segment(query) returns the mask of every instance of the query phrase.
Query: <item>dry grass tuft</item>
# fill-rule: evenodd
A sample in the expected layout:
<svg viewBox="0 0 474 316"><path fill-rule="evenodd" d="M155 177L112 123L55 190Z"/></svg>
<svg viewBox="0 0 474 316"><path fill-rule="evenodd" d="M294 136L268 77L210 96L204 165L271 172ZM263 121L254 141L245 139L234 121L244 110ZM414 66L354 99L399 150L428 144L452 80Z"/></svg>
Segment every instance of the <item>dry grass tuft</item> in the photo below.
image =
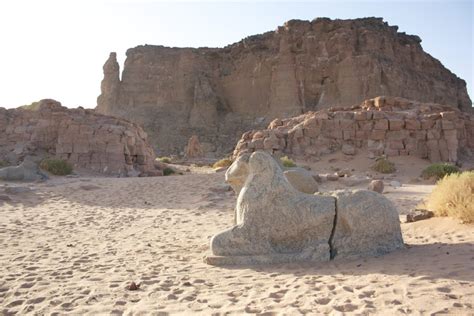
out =
<svg viewBox="0 0 474 316"><path fill-rule="evenodd" d="M458 173L454 173L446 176L438 182L436 186L426 201L426 205L428 209L434 212L436 216L447 216L457 218L466 223L474 222L474 171L467 171L469 172Z"/></svg>
<svg viewBox="0 0 474 316"><path fill-rule="evenodd" d="M285 157L281 157L280 160L283 166L289 168L295 167L297 166L295 162L287 156L283 156Z"/></svg>
<svg viewBox="0 0 474 316"><path fill-rule="evenodd" d="M228 158L224 158L214 163L212 167L215 169L218 168L224 167L228 167L232 164L232 160Z"/></svg>

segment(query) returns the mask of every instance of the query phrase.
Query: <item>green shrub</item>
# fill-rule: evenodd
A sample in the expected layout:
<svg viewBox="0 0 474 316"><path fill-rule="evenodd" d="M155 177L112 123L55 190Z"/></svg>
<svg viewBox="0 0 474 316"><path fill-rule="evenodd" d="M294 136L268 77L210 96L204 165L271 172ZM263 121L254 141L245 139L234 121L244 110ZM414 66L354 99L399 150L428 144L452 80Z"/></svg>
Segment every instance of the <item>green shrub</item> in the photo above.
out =
<svg viewBox="0 0 474 316"><path fill-rule="evenodd" d="M232 164L232 160L228 158L224 158L214 163L212 167L215 169L218 168L224 167L228 167Z"/></svg>
<svg viewBox="0 0 474 316"><path fill-rule="evenodd" d="M385 157L381 157L377 158L375 163L372 165L372 169L378 172L388 174L386 173L391 173L395 172L396 169L394 163L390 161Z"/></svg>
<svg viewBox="0 0 474 316"><path fill-rule="evenodd" d="M54 175L67 175L72 173L73 169L72 165L68 162L64 160L58 159L44 159L40 164L40 168L44 170L49 172Z"/></svg>
<svg viewBox="0 0 474 316"><path fill-rule="evenodd" d="M163 175L166 176L170 175L175 174L175 170L171 168L167 167L168 168L163 169Z"/></svg>
<svg viewBox="0 0 474 316"><path fill-rule="evenodd" d="M9 163L7 161L1 160L0 161L0 168L3 168L9 166Z"/></svg>
<svg viewBox="0 0 474 316"><path fill-rule="evenodd" d="M165 163L171 163L172 161L173 160L169 157L160 157L156 159L159 161Z"/></svg>
<svg viewBox="0 0 474 316"><path fill-rule="evenodd" d="M454 165L446 163L435 163L427 167L422 171L421 175L424 179L428 179L433 177L437 180L441 179L447 175L449 175L453 173L459 173L459 168Z"/></svg>
<svg viewBox="0 0 474 316"><path fill-rule="evenodd" d="M426 203L426 207L438 216L448 216L457 218L467 223L474 222L474 170L461 173L454 173L446 176L439 181L427 199Z"/></svg>
<svg viewBox="0 0 474 316"><path fill-rule="evenodd" d="M287 156L283 156L285 157L281 157L280 160L282 162L283 166L288 168L295 167L296 167L296 163L291 159Z"/></svg>

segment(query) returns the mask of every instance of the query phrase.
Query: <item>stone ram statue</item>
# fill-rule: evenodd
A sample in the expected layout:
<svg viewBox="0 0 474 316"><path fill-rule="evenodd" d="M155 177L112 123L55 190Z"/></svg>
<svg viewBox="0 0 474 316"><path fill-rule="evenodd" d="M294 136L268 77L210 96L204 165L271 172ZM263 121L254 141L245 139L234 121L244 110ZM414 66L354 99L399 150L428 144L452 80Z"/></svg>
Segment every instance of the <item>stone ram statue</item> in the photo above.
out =
<svg viewBox="0 0 474 316"><path fill-rule="evenodd" d="M336 258L342 258L380 255L403 247L403 243L398 214L392 203L380 194L369 191L341 192L325 195L315 195L303 193L295 189L289 182L277 162L266 152L258 151L244 159L237 159L229 170L227 180L234 188L244 179L244 183L239 191L236 208L236 225L212 237L210 246L212 254L204 259L207 263L215 265L246 264L258 264L301 261L326 261Z"/></svg>

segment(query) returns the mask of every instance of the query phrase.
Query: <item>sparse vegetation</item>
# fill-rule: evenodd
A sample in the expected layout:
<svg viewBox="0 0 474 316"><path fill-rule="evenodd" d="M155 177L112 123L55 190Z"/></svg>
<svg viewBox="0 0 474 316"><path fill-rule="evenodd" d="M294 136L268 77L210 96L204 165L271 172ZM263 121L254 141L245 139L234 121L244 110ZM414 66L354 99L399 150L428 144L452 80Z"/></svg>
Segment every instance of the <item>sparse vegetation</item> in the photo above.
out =
<svg viewBox="0 0 474 316"><path fill-rule="evenodd" d="M1 160L0 161L0 168L3 168L9 166L9 163L7 161Z"/></svg>
<svg viewBox="0 0 474 316"><path fill-rule="evenodd" d="M447 175L449 175L455 173L459 173L459 168L454 165L446 163L435 163L427 167L422 171L421 175L424 179L428 179L433 177L437 180L441 179Z"/></svg>
<svg viewBox="0 0 474 316"><path fill-rule="evenodd" d="M40 168L44 170L49 172L54 175L67 175L72 173L73 169L72 165L68 162L64 160L58 159L44 159L40 164Z"/></svg>
<svg viewBox="0 0 474 316"><path fill-rule="evenodd" d="M158 157L160 158L155 158L159 161L163 163L171 163L172 161L173 160L169 157Z"/></svg>
<svg viewBox="0 0 474 316"><path fill-rule="evenodd" d="M212 167L215 169L218 168L224 167L228 167L232 164L232 160L228 158L224 158L214 163Z"/></svg>
<svg viewBox="0 0 474 316"><path fill-rule="evenodd" d="M386 174L395 172L396 169L394 163L390 161L384 156L377 158L373 166L372 164L372 169L378 172Z"/></svg>
<svg viewBox="0 0 474 316"><path fill-rule="evenodd" d="M288 168L295 167L296 167L296 163L291 159L287 156L283 156L285 157L281 157L280 160L282 162L283 166Z"/></svg>
<svg viewBox="0 0 474 316"><path fill-rule="evenodd" d="M458 173L454 173L447 175L439 181L426 201L426 207L430 210L434 212L436 216L447 216L457 218L466 223L470 223L474 222L474 171L467 171L469 172Z"/></svg>
<svg viewBox="0 0 474 316"><path fill-rule="evenodd" d="M168 176L174 174L175 174L175 170L171 168L167 167L168 168L163 169L163 174L164 176Z"/></svg>

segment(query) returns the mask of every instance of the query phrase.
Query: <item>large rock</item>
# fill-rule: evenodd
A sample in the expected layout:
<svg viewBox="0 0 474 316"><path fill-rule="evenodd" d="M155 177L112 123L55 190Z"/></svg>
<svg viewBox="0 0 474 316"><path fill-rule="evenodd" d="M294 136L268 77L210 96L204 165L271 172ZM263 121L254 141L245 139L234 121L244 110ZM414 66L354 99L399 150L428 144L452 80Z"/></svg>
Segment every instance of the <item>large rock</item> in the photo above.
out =
<svg viewBox="0 0 474 316"><path fill-rule="evenodd" d="M319 197L299 192L288 182L278 164L269 154L262 152L256 152L248 159L249 174L237 200L237 222L235 226L212 237L211 244L212 256L207 256L206 261L211 264L244 264L286 262L306 260L328 261L330 256L329 244L335 213L335 198L329 196Z"/></svg>
<svg viewBox="0 0 474 316"><path fill-rule="evenodd" d="M382 255L403 247L404 245L402 237L398 212L392 202L380 194L372 191L363 190L355 191L336 192L337 204L335 232L331 240L331 258L352 258Z"/></svg>
<svg viewBox="0 0 474 316"><path fill-rule="evenodd" d="M287 179L292 185L294 187L299 191L305 193L312 194L318 191L318 185L316 181L313 177L311 173L305 169L301 168L292 168L283 172Z"/></svg>
<svg viewBox="0 0 474 316"><path fill-rule="evenodd" d="M82 169L112 175L140 174L145 175L155 170L154 164L155 154L148 142L146 133L138 126L128 121L96 113L94 110L86 110L81 108L69 109L62 107L59 102L46 99L35 103L30 106L7 110L0 107L0 160L20 161L26 156L33 155L41 157L53 157L66 160L73 165L76 170ZM20 171L8 171L16 173Z"/></svg>
<svg viewBox="0 0 474 316"><path fill-rule="evenodd" d="M381 180L372 180L369 185L368 188L368 190L376 192L382 194L384 190L384 182Z"/></svg>
<svg viewBox="0 0 474 316"><path fill-rule="evenodd" d="M445 104L456 109L469 109L471 105L465 82L447 69L436 59L423 51L420 37L398 32L398 26L390 26L380 18L368 18L349 20L332 20L325 18L319 18L312 21L290 20L276 30L259 35L251 36L223 48L173 48L160 46L146 45L129 49L121 78L116 56L113 52L104 66L104 77L97 106L99 112L129 119L143 126L150 135L154 146L164 152L159 154L180 153L191 135L197 134L203 143L214 144L214 151L225 153L231 150L239 135L277 117L287 117L311 110L317 110L331 106L352 106L370 98L381 95L406 97L413 100ZM279 145L270 137L262 146L269 148ZM341 137L350 137L352 132L334 129L334 133L341 133ZM373 137L381 137L382 131L377 131Z"/></svg>

